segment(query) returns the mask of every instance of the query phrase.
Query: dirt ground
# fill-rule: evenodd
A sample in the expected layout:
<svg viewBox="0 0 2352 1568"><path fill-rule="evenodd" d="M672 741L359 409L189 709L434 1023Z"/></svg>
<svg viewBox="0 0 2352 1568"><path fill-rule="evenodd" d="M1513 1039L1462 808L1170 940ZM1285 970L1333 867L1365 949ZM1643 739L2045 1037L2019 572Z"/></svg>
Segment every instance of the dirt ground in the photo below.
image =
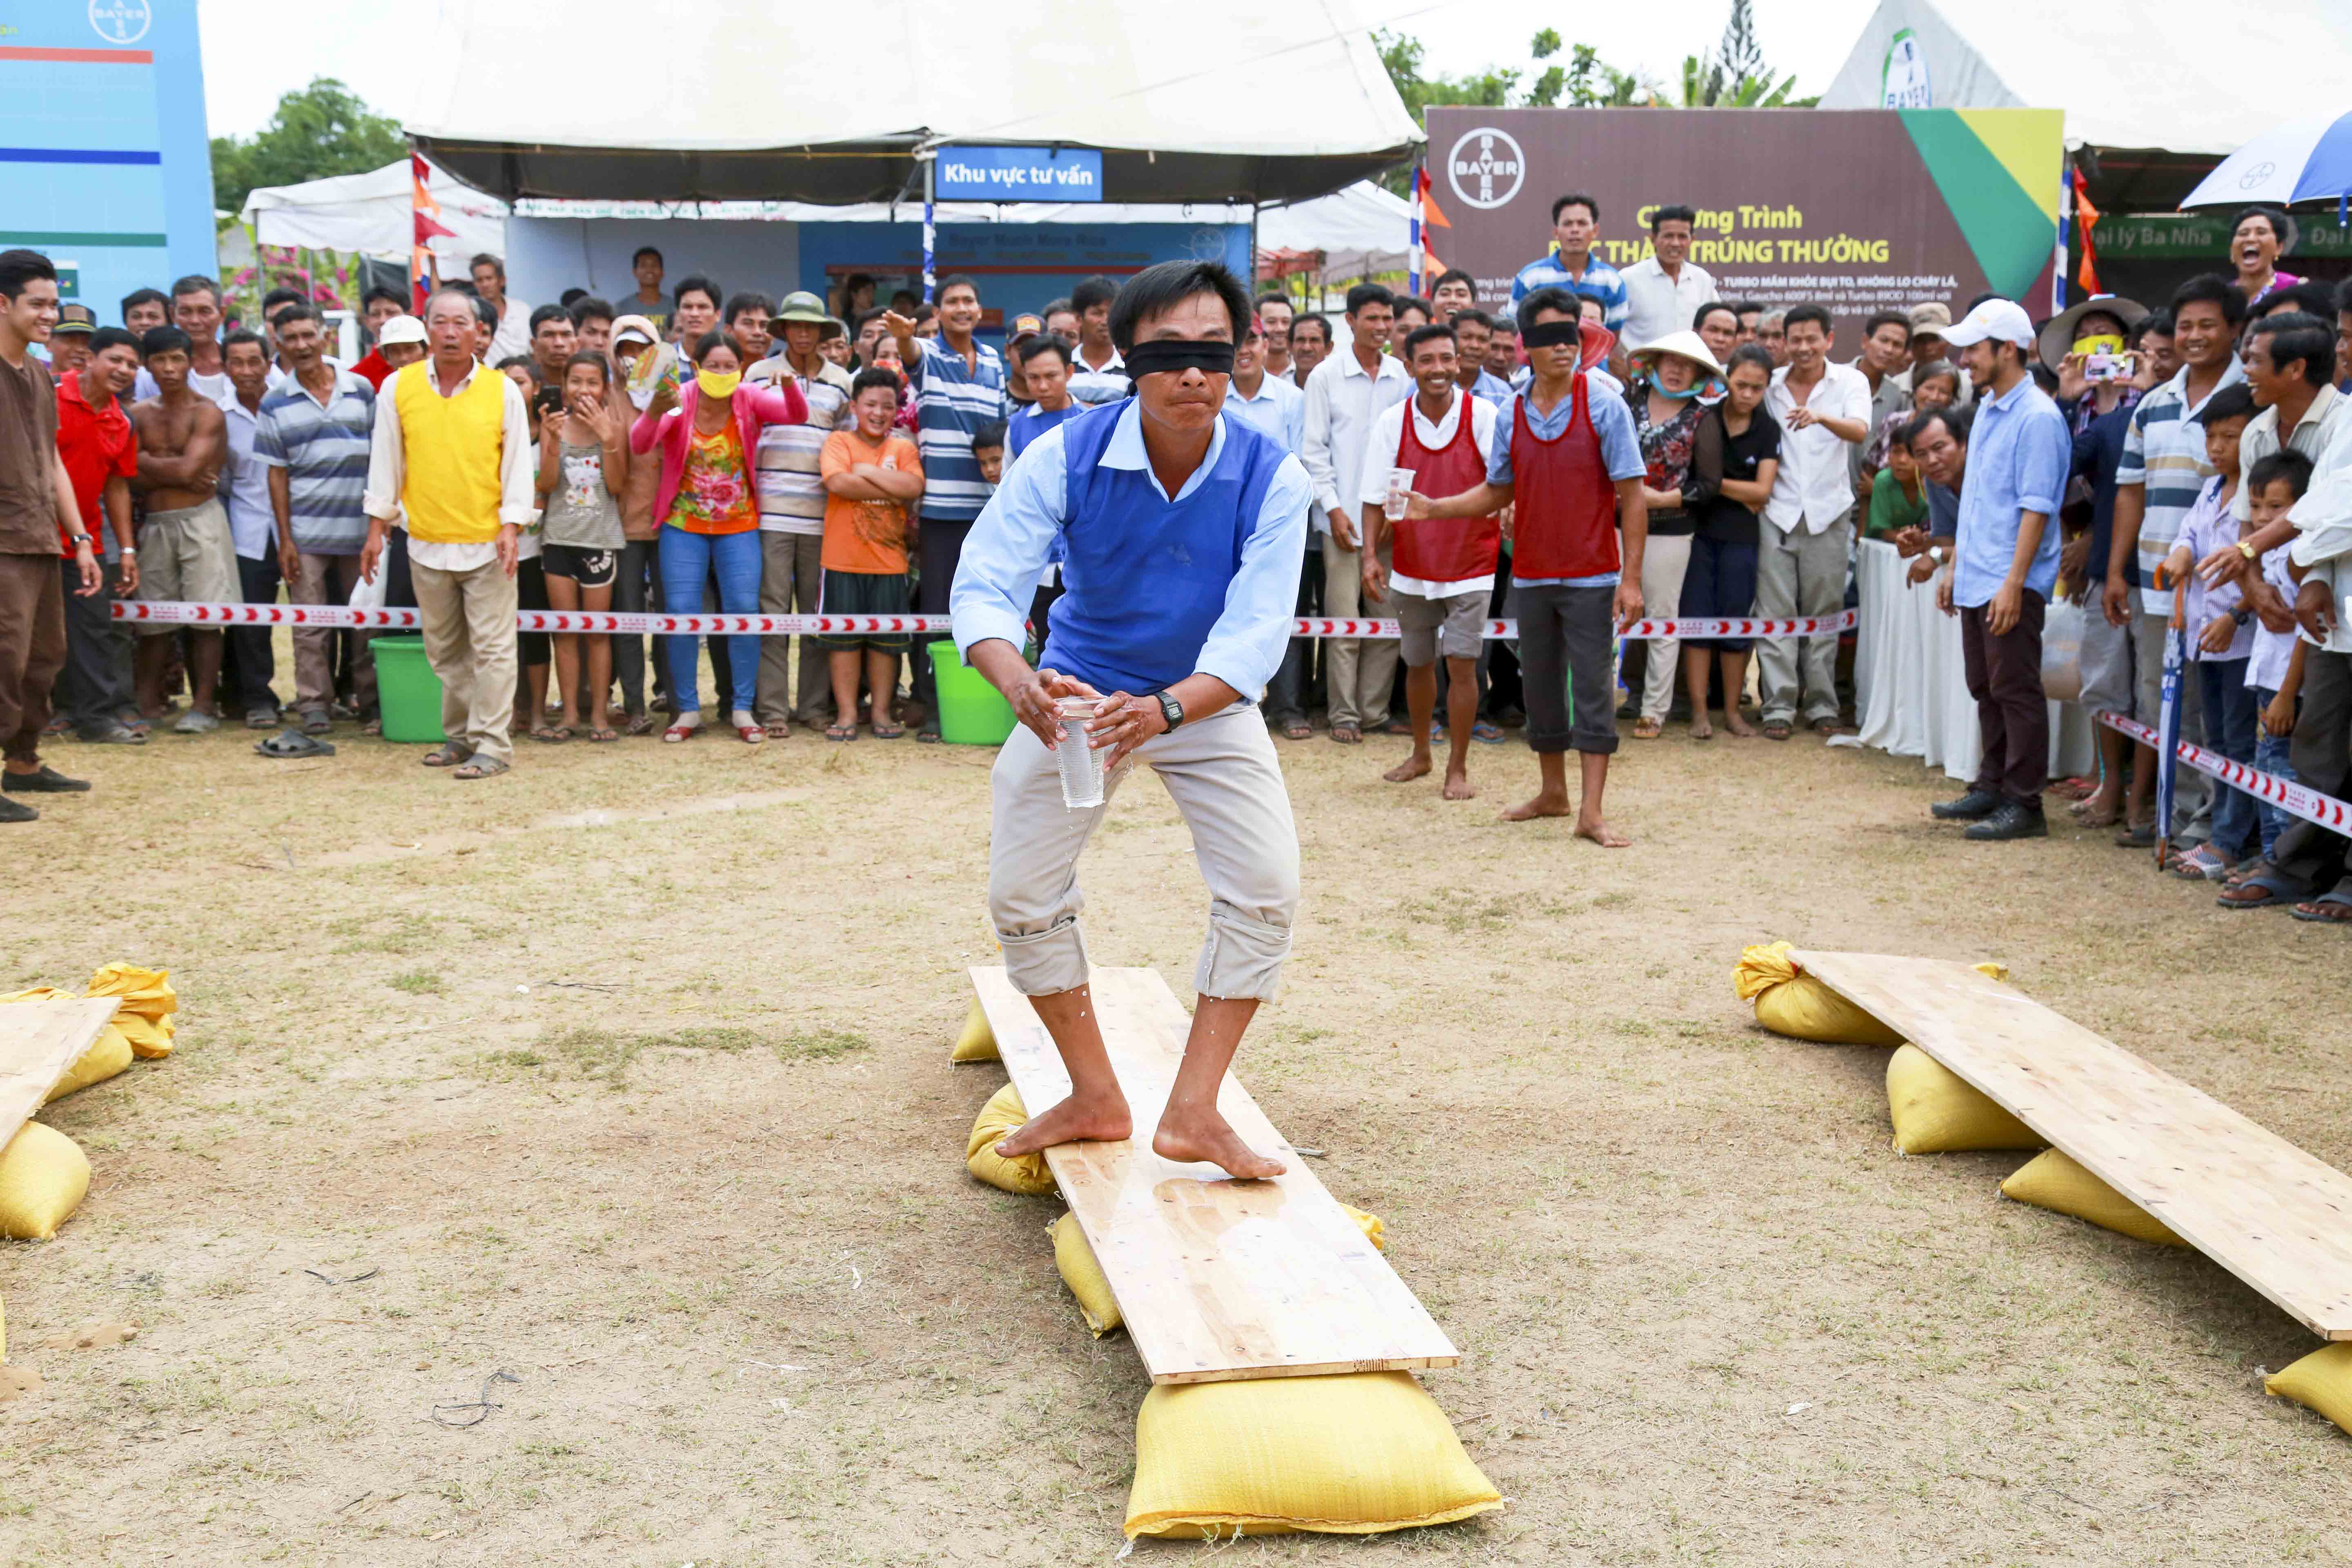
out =
<svg viewBox="0 0 2352 1568"><path fill-rule="evenodd" d="M0 1248L11 1356L47 1385L0 1408L0 1557L16 1563L1106 1563L1118 1552L1144 1374L1124 1339L1090 1340L1056 1277L1045 1228L1060 1208L971 1182L962 1139L1001 1069L948 1064L971 964L993 959L983 908L988 752L876 742L525 747L512 775L468 786L415 766L417 751L344 736L331 762L263 763L231 731L131 750L58 748L99 790L9 834L0 987L72 984L115 957L168 967L183 998L181 1050L50 1109L96 1168L89 1200L53 1243ZM1286 998L1263 1016L1238 1070L1338 1196L1385 1217L1393 1263L1465 1353L1426 1382L1510 1507L1465 1525L1363 1541L1291 1536L1215 1549L1229 1561L2007 1564L2352 1562L2352 1437L2261 1392L2259 1375L2315 1347L2308 1333L2214 1266L1998 1198L2020 1154L1900 1158L1889 1151L1880 1049L1815 1047L1761 1033L1729 988L1740 944L1759 940L2007 962L2021 986L2341 1166L2352 1166L2345 936L2269 915L2231 915L2095 835L1971 847L1925 819L1947 783L1910 762L1797 742L1690 742L1678 727L1622 754L1611 799L1636 847L1615 855L1493 814L1532 779L1517 744L1477 750L1475 804L1378 782L1404 742L1283 744L1305 848L1305 897ZM1166 794L1134 779L1084 863L1097 959L1157 966L1186 995L1205 902ZM109 1321L141 1325L125 1346L44 1349L49 1334ZM1143 1543L1136 1562L1188 1559L1200 1544Z"/></svg>

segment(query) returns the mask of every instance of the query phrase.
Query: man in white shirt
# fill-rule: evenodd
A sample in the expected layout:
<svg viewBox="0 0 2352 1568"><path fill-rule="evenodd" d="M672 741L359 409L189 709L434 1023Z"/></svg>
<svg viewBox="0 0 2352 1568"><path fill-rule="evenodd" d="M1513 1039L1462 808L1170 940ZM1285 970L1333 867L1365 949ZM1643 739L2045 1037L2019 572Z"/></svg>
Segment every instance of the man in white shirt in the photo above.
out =
<svg viewBox="0 0 2352 1568"><path fill-rule="evenodd" d="M275 604L282 579L277 521L268 482L269 466L255 457L254 447L261 402L268 390L269 357L257 333L239 329L222 344L224 372L232 385L231 395L221 402L226 426L226 458L220 479L220 492L227 510L244 603ZM275 729L280 714L273 689L274 661L271 629L258 626L227 632L222 690L235 692L243 705L247 729Z"/></svg>
<svg viewBox="0 0 2352 1568"><path fill-rule="evenodd" d="M1118 400L1128 395L1129 385L1123 361L1109 335L1108 315L1118 288L1108 277L1088 277L1074 288L1071 298L1079 323L1077 342L1071 361L1068 392L1077 403L1089 407Z"/></svg>
<svg viewBox="0 0 2352 1568"><path fill-rule="evenodd" d="M469 297L445 288L426 302L429 356L388 378L375 405L363 506L371 525L360 562L362 579L374 580L392 521L404 513L412 583L421 614L427 660L443 687L442 718L446 742L421 760L462 780L481 779L509 771L512 755L510 734L519 664L517 614L520 531L535 511L529 410L512 378L486 368L478 356L485 337ZM494 419L500 434L496 451L471 437Z"/></svg>
<svg viewBox="0 0 2352 1568"><path fill-rule="evenodd" d="M1255 303L1255 313L1264 333L1263 366L1266 374L1297 387L1291 374L1292 365L1289 344L1289 329L1296 311L1289 300L1278 291L1259 295Z"/></svg>
<svg viewBox="0 0 2352 1568"><path fill-rule="evenodd" d="M497 324L482 358L493 367L510 356L530 354L532 307L523 301L510 298L506 291L506 272L500 258L485 252L473 258L469 269L478 294L496 315Z"/></svg>
<svg viewBox="0 0 2352 1568"><path fill-rule="evenodd" d="M1417 392L1407 402L1391 405L1374 418L1365 447L1360 489L1364 535L1373 547L1360 555L1364 595L1401 621L1400 654L1407 668L1407 697L1413 747L1412 757L1383 773L1384 781L1402 784L1433 771L1431 735L1436 696L1436 661L1442 655L1446 665L1449 756L1442 793L1447 801L1474 798L1466 767L1478 701L1477 668L1500 547L1500 516L1391 522L1385 505L1391 468L1412 469L1409 489L1450 496L1484 484L1498 414L1496 405L1460 388L1457 336L1450 325L1423 325L1408 337L1404 348Z"/></svg>
<svg viewBox="0 0 2352 1568"><path fill-rule="evenodd" d="M1833 325L1826 307L1806 303L1788 310L1782 323L1788 363L1774 374L1764 405L1783 430L1779 470L1760 523L1757 614L1767 618L1832 616L1843 607L1852 540L1853 506L1850 447L1867 439L1872 393L1861 372L1829 361ZM1795 638L1763 640L1759 651L1763 730L1768 738L1784 742L1791 734L1800 696L1800 656ZM1802 694L1805 722L1824 736L1838 731L1840 707L1834 683L1836 635L1802 638Z"/></svg>
<svg viewBox="0 0 2352 1568"><path fill-rule="evenodd" d="M1274 334L1269 321L1262 317L1254 319L1236 345L1234 364L1223 409L1225 418L1251 425L1296 457L1303 447L1304 395L1287 377L1276 374L1268 363ZM1312 736L1302 697L1313 654L1314 639L1293 637L1268 687L1264 703L1267 721L1289 740L1304 740ZM1294 609L1299 617L1319 614L1323 570L1318 533L1309 528ZM1288 304L1276 298L1274 305L1286 313L1286 328Z"/></svg>
<svg viewBox="0 0 2352 1568"><path fill-rule="evenodd" d="M1688 259L1693 239L1696 213L1688 205L1670 205L1653 208L1650 217L1654 253L1622 271L1626 294L1626 316L1621 341L1631 353L1691 325L1697 307L1717 298L1717 283L1707 270Z"/></svg>
<svg viewBox="0 0 2352 1568"><path fill-rule="evenodd" d="M1316 490L1315 531L1323 536L1324 615L1349 619L1360 614L1362 580L1357 520L1367 440L1377 415L1411 395L1412 381L1401 363L1381 352L1393 321L1392 293L1382 285L1363 282L1348 290L1346 316L1352 342L1320 362L1308 375L1304 390L1304 447L1301 456ZM1360 743L1367 721L1384 732L1398 654L1394 641L1334 638L1324 644L1331 740L1344 744Z"/></svg>

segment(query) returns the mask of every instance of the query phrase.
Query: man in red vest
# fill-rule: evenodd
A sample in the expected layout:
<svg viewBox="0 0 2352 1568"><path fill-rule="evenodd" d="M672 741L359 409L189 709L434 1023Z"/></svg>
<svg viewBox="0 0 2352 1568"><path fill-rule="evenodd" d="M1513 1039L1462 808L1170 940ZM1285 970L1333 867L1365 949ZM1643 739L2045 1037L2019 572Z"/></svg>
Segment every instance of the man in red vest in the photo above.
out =
<svg viewBox="0 0 2352 1568"><path fill-rule="evenodd" d="M1478 700L1476 668L1499 552L1501 523L1493 512L1466 519L1391 521L1410 490L1450 496L1481 487L1486 477L1497 421L1496 406L1460 390L1457 334L1451 325L1426 324L1406 337L1404 351L1417 395L1380 413L1370 427L1361 483L1363 537L1372 542L1361 557L1364 594L1400 619L1413 745L1412 757L1382 774L1388 782L1405 783L1430 773L1438 657L1446 662L1449 755L1443 793L1449 801L1474 797L1465 769Z"/></svg>
<svg viewBox="0 0 2352 1568"><path fill-rule="evenodd" d="M1478 518L1514 505L1513 612L1517 619L1528 710L1527 739L1538 756L1542 782L1535 797L1501 814L1509 822L1570 814L1563 754L1571 748L1580 754L1581 799L1576 810L1575 833L1610 848L1630 844L1601 816L1609 758L1616 748L1612 633L1638 619L1643 607L1639 586L1647 521L1641 484L1646 471L1627 404L1579 372L1580 303L1561 289L1533 289L1521 302L1517 316L1533 377L1502 411L1483 484L1435 500L1418 489L1407 498L1407 519Z"/></svg>

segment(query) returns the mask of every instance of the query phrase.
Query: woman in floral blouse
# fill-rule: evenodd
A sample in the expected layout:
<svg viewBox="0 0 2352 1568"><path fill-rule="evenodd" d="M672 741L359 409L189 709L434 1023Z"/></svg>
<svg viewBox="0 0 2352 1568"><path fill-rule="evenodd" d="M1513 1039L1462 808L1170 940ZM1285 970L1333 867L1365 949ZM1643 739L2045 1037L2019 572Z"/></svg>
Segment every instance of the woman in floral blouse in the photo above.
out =
<svg viewBox="0 0 2352 1568"><path fill-rule="evenodd" d="M1697 332L1683 330L1643 347L1633 355L1633 380L1627 395L1647 472L1643 482L1650 521L1640 583L1646 616L1667 619L1675 616L1690 552L1694 519L1685 501L1684 488L1690 471L1696 432L1706 409L1698 395L1724 371ZM1632 731L1636 739L1657 738L1674 695L1680 650L1675 638L1650 639L1639 717Z"/></svg>
<svg viewBox="0 0 2352 1568"><path fill-rule="evenodd" d="M660 478L654 514L664 520L658 558L667 607L691 614L702 606L706 579L716 572L722 614L758 614L762 561L753 463L761 430L770 425L805 422L806 400L790 379L770 385L743 385L737 349L721 332L713 330L693 345L696 375L683 390L664 383L631 432L633 453L660 450ZM697 636L682 633L668 637L668 663L677 718L662 737L670 743L688 740L700 725ZM746 743L761 743L765 734L753 711L761 639L754 634L729 638L733 726Z"/></svg>

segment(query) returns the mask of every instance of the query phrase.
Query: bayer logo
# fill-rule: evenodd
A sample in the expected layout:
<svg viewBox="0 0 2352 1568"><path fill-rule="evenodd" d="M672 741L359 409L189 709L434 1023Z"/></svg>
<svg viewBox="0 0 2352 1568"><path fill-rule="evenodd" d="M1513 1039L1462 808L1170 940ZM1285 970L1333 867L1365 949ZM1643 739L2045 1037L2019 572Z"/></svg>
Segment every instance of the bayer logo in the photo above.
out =
<svg viewBox="0 0 2352 1568"><path fill-rule="evenodd" d="M1466 132L1457 141L1446 163L1449 181L1455 195L1470 207L1487 209L1504 205L1517 194L1525 175L1524 157L1519 144L1507 132L1493 128L1480 128Z"/></svg>
<svg viewBox="0 0 2352 1568"><path fill-rule="evenodd" d="M88 0L88 17L95 32L108 43L125 46L138 42L147 35L152 20L149 0Z"/></svg>

